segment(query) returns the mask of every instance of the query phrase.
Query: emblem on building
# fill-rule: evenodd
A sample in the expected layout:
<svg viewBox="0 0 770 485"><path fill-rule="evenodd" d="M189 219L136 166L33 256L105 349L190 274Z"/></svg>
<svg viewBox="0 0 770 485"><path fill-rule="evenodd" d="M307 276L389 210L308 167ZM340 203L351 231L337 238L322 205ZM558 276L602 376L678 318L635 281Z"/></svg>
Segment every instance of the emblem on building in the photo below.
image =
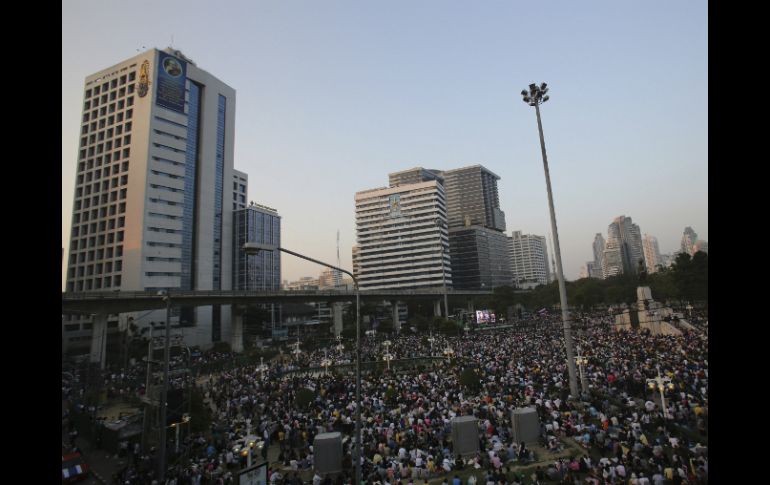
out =
<svg viewBox="0 0 770 485"><path fill-rule="evenodd" d="M148 60L145 60L140 67L140 73L138 85L138 89L137 89L139 97L145 97L149 90L149 64Z"/></svg>

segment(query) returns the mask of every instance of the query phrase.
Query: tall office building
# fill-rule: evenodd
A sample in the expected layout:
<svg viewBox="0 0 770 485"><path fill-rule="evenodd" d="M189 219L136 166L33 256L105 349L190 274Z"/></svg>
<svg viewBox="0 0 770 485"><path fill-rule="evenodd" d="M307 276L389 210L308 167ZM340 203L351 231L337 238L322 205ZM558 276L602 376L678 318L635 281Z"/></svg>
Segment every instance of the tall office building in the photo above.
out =
<svg viewBox="0 0 770 485"><path fill-rule="evenodd" d="M246 208L247 204L248 182L248 175L245 173L237 170L233 170L232 208L233 212L234 211Z"/></svg>
<svg viewBox="0 0 770 485"><path fill-rule="evenodd" d="M235 114L235 91L176 50L152 49L87 77L85 83L75 187L71 238L68 256L67 291L162 290L225 290L231 287L232 215L226 189L235 179L233 157ZM196 325L194 330L181 329L188 344L206 346L221 339L222 325L229 322L229 313L226 308L208 306L176 312L171 324ZM152 312L134 320L141 326L152 320L165 321L165 312Z"/></svg>
<svg viewBox="0 0 770 485"><path fill-rule="evenodd" d="M518 287L531 287L548 284L550 280L548 254L545 237L529 234L524 234L520 231L513 231L512 236L508 238L510 259L513 272L513 282Z"/></svg>
<svg viewBox="0 0 770 485"><path fill-rule="evenodd" d="M505 235L505 214L500 208L497 181L501 178L480 164L441 172L446 193L451 261L454 287L460 289L491 289L495 287L511 284L512 275L508 244L508 239Z"/></svg>
<svg viewBox="0 0 770 485"><path fill-rule="evenodd" d="M591 275L589 276L599 279L603 279L602 268L602 263L604 255L605 241L601 233L596 233L592 248L594 257L593 262Z"/></svg>
<svg viewBox="0 0 770 485"><path fill-rule="evenodd" d="M656 237L645 234L643 240L643 246L645 262L647 266L647 271L651 274L657 272L658 266L663 264L661 257L657 238Z"/></svg>
<svg viewBox="0 0 770 485"><path fill-rule="evenodd" d="M354 267L358 268L358 281L361 289L380 289L384 288L411 289L426 287L440 287L444 277L448 288L452 286L452 270L449 262L447 229L436 224L436 219L446 222L446 204L443 185L436 180L363 191L355 193L357 238L357 253L354 247Z"/></svg>
<svg viewBox="0 0 770 485"><path fill-rule="evenodd" d="M281 289L281 251L260 251L256 254L246 254L242 247L248 242L270 245L280 247L281 218L276 209L257 204L251 203L248 207L235 211L233 215L233 239L234 243L233 252L233 289L240 290L256 290L261 291Z"/></svg>
<svg viewBox="0 0 770 485"><path fill-rule="evenodd" d="M622 262L622 273L631 274L637 274L640 260L644 263L644 256L640 229L639 226L633 223L631 217L620 216L615 218L608 228L608 244L610 239L615 239L620 248L612 248L614 258L614 250L619 249ZM613 260L608 267L614 267L615 261ZM605 258L608 253L605 251Z"/></svg>
<svg viewBox="0 0 770 485"><path fill-rule="evenodd" d="M698 239L697 233L690 227L688 225L684 230L680 245L680 252L686 253L692 256L693 252L693 247Z"/></svg>
<svg viewBox="0 0 770 485"><path fill-rule="evenodd" d="M606 242L602 260L602 275L604 279L622 274L624 271L624 260L628 258L624 257L625 251L625 247L617 236L610 236Z"/></svg>

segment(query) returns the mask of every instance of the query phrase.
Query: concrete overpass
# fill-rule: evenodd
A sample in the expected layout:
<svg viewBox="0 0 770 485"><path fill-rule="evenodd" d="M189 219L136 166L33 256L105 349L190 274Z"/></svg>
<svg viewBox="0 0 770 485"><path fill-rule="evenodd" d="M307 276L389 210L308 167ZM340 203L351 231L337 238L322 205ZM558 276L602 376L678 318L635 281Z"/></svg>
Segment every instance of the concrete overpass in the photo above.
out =
<svg viewBox="0 0 770 485"><path fill-rule="evenodd" d="M179 291L171 289L170 294L174 306L246 305L291 302L300 303L324 301L329 302L350 302L355 301L356 292L352 290L279 291L211 290ZM155 292L139 291L104 291L100 292L62 292L62 314L112 314L165 308L166 304L163 296ZM442 287L416 290L361 290L360 295L361 301L417 301L435 301L443 297L444 292ZM463 297L469 299L492 295L492 291L479 291L447 289L447 295L451 297Z"/></svg>
<svg viewBox="0 0 770 485"><path fill-rule="evenodd" d="M216 305L233 305L232 337L231 348L236 352L243 352L243 315L236 309L248 305L292 302L296 303L323 302L335 303L332 307L333 323L335 335L339 335L342 330L342 302L355 302L356 292L352 290L280 291L254 291L236 290L216 291L212 290L176 291L172 289L170 293L172 306L183 307L192 307ZM105 366L107 315L167 308L164 296L156 292L140 291L104 291L100 292L62 292L62 314L93 314L91 349L91 360ZM397 302L406 301L424 301L433 303L435 316L441 315L441 302L445 291L441 287L416 290L365 290L360 292L360 301L390 301L393 305L393 320L396 331L400 331ZM474 298L489 296L493 291L479 291L447 289L447 296L466 298L470 307Z"/></svg>

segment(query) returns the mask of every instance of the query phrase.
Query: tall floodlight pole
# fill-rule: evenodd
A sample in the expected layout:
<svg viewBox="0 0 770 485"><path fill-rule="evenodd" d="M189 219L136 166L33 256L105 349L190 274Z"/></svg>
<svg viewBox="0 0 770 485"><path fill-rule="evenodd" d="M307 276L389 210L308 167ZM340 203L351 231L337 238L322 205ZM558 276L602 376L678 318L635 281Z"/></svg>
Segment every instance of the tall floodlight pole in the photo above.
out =
<svg viewBox="0 0 770 485"><path fill-rule="evenodd" d="M356 320L355 324L356 330L356 407L355 440L355 451L353 455L355 462L356 485L360 485L362 476L361 465L361 454L362 450L361 435L361 387L360 364L361 353L360 348L360 292L358 280L352 273L343 269L320 261L298 253L273 245L248 242L244 244L243 249L247 254L255 254L261 251L281 251L311 262L339 271L350 276L354 283L354 289L356 296Z"/></svg>
<svg viewBox="0 0 770 485"><path fill-rule="evenodd" d="M526 89L521 92L524 102L535 107L545 175L550 213L551 226L553 239L560 298L560 303L562 311L563 327L569 376L570 393L573 399L579 398L575 365L575 360L566 292L555 213L548 165L540 114L539 105L549 100L547 84L543 83L539 86L533 83L529 85L529 93Z"/></svg>
<svg viewBox="0 0 770 485"><path fill-rule="evenodd" d="M170 344L170 321L171 299L170 290L163 291L163 298L166 302L166 320L165 331L164 354L164 375L161 400L159 405L160 407L160 432L159 455L158 465L159 467L159 477L161 482L165 479L166 467L166 432L167 402L169 378Z"/></svg>

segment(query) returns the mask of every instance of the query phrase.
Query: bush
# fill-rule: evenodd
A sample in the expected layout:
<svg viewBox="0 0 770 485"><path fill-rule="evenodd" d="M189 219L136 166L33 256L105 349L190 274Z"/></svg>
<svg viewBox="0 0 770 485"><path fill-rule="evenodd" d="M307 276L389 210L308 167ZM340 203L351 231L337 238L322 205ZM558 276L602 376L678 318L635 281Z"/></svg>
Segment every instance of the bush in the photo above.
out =
<svg viewBox="0 0 770 485"><path fill-rule="evenodd" d="M295 403L298 408L303 409L308 407L315 399L315 393L309 389L305 388L301 388L295 395Z"/></svg>
<svg viewBox="0 0 770 485"><path fill-rule="evenodd" d="M464 387L474 392L478 391L481 387L480 379L478 375L474 369L470 368L465 368L461 373L459 379L460 384Z"/></svg>

